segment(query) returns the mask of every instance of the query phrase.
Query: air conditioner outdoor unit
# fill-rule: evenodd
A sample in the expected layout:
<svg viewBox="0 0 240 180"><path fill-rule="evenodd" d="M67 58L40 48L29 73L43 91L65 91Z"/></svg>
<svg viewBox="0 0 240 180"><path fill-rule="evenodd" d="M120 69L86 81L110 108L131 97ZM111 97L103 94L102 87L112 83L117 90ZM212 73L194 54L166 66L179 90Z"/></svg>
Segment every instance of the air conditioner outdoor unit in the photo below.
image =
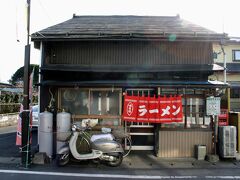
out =
<svg viewBox="0 0 240 180"><path fill-rule="evenodd" d="M219 128L218 145L219 149L219 153L220 157L225 158L235 158L236 156L236 127L234 126L220 126Z"/></svg>

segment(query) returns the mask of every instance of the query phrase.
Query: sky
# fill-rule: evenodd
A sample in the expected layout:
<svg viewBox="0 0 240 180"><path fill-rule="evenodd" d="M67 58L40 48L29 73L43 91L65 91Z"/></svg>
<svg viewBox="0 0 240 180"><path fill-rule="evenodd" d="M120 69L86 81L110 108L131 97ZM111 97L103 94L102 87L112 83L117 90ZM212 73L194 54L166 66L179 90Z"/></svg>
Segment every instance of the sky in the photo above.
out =
<svg viewBox="0 0 240 180"><path fill-rule="evenodd" d="M179 14L181 18L219 33L226 33L230 36L236 37L240 37L240 27L239 14L240 0L117 0L36 0L31 0L30 29L30 34L48 27L62 22L72 18L73 14L80 15L124 15L169 16L175 16ZM0 5L0 20L1 24L0 33L0 49L1 53L0 66L0 82L7 82L18 68L24 65L24 47L27 43L26 16L26 0L1 0ZM40 55L39 51L35 49L31 42L31 55L30 64L39 64L40 60Z"/></svg>

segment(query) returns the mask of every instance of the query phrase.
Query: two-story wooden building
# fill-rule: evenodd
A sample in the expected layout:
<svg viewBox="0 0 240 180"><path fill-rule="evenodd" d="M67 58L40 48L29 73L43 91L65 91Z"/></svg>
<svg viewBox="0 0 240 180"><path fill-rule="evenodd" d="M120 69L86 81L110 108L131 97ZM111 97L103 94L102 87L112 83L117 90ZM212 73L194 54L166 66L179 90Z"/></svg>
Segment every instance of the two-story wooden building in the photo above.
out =
<svg viewBox="0 0 240 180"><path fill-rule="evenodd" d="M214 43L213 44L214 58L214 62L220 66L224 66L224 60L226 63L226 82L230 84L230 93L229 109L230 111L239 112L240 110L240 38L231 38L231 39L221 43L222 44ZM211 79L219 80L220 81L224 81L224 74L220 72L216 72L213 76L210 76Z"/></svg>
<svg viewBox="0 0 240 180"><path fill-rule="evenodd" d="M206 115L205 101L208 96L216 96L216 88L225 88L224 84L217 81L208 81L208 76L217 71L222 71L223 68L213 63L213 42L218 42L226 38L225 34L219 34L184 20L177 16L170 17L158 16L75 16L71 19L32 34L31 38L35 45L41 52L40 106L42 111L50 104L52 94L59 109L64 108L72 114L75 120L90 119L97 119L100 126L123 126L130 132L133 142L133 150L155 150L158 157L193 157L193 147L197 144L206 144L208 153L212 151L212 129L210 117ZM126 122L122 120L124 94L144 96L181 95L184 115L182 123L154 124L150 123Z"/></svg>

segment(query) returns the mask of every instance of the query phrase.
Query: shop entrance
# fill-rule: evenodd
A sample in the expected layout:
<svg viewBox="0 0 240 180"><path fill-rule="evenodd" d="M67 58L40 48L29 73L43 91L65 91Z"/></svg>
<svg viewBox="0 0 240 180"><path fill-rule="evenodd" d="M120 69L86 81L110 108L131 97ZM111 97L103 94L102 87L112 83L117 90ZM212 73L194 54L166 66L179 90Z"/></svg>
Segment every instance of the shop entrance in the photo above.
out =
<svg viewBox="0 0 240 180"><path fill-rule="evenodd" d="M134 122L125 122L124 127L125 125L125 131L130 133L132 141L132 150L153 150L154 148L154 125L150 123ZM156 94L156 90L154 89L144 89L140 88L142 89L126 89L125 92L126 93L129 95L142 96L152 96ZM128 148L127 144L126 147Z"/></svg>

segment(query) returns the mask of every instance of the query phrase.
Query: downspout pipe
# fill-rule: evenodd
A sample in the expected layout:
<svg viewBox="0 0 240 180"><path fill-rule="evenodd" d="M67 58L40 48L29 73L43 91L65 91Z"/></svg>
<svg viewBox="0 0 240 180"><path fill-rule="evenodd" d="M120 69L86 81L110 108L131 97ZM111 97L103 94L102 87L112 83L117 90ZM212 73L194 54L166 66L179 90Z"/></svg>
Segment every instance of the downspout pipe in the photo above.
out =
<svg viewBox="0 0 240 180"><path fill-rule="evenodd" d="M227 61L226 53L224 49L224 43L222 40L220 44L223 55L223 60L224 64L223 62L224 66L224 74L223 72L224 79L224 83L225 85L227 81L226 78L226 69L227 71L226 64L226 59Z"/></svg>

